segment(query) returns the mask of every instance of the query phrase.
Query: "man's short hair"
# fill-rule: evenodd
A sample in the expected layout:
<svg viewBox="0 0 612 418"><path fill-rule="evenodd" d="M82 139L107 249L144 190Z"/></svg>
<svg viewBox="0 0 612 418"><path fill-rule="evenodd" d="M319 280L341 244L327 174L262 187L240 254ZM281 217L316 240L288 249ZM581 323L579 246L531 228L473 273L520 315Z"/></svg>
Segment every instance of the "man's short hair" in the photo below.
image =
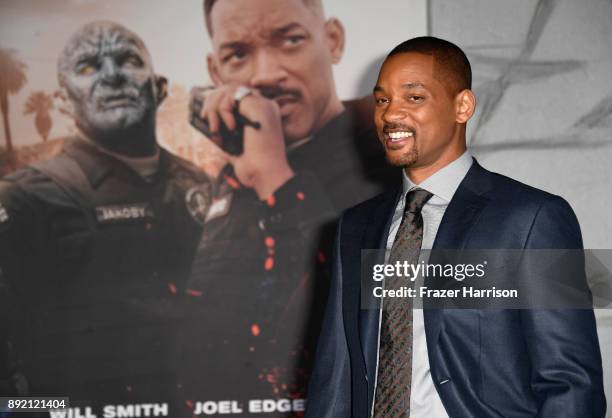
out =
<svg viewBox="0 0 612 418"><path fill-rule="evenodd" d="M471 89L472 81L472 77L471 66L465 53L456 45L446 40L430 36L424 36L413 38L403 42L395 47L387 56L387 58L402 53L419 53L432 56L435 60L436 72L440 75L436 77L449 87L450 92L453 95L465 89Z"/></svg>
<svg viewBox="0 0 612 418"><path fill-rule="evenodd" d="M212 29L211 14L213 6L220 0L204 0L203 5L204 15L206 27L209 35L212 37ZM310 8L314 11L323 14L322 9L323 11L321 0L302 0L305 5Z"/></svg>

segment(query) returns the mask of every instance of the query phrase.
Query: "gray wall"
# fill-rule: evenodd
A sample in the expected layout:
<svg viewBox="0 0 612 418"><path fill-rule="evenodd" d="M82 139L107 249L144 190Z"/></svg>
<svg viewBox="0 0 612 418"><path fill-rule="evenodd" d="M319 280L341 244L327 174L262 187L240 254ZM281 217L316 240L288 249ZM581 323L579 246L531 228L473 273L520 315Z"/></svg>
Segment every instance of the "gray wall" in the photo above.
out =
<svg viewBox="0 0 612 418"><path fill-rule="evenodd" d="M465 49L473 65L478 111L469 129L470 145L474 154L485 167L562 196L569 201L576 212L582 228L586 248L612 248L612 188L611 184L612 166L612 0L429 0L429 30L431 34L451 40ZM597 316L608 400L612 398L612 310L597 310Z"/></svg>

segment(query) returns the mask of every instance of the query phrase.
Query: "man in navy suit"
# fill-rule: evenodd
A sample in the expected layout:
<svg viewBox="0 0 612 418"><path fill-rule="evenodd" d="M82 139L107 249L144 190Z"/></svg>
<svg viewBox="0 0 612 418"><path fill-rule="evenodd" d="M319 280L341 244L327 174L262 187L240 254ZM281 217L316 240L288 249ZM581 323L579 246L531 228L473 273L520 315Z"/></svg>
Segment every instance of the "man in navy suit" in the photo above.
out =
<svg viewBox="0 0 612 418"><path fill-rule="evenodd" d="M334 417L605 417L606 403L603 388L601 358L592 309L412 309L412 302L390 302L386 309L364 309L361 303L360 261L362 249L386 248L391 254L424 249L486 249L527 250L582 249L582 240L578 222L570 206L561 198L483 169L470 155L466 147L466 123L474 113L476 102L471 89L471 70L466 55L453 43L431 37L420 37L399 44L386 58L374 90L376 128L390 164L403 168L403 187L376 197L346 211L338 227L334 264L335 272L317 354L315 369L310 383L307 416L315 418ZM585 284L583 273L578 280Z"/></svg>

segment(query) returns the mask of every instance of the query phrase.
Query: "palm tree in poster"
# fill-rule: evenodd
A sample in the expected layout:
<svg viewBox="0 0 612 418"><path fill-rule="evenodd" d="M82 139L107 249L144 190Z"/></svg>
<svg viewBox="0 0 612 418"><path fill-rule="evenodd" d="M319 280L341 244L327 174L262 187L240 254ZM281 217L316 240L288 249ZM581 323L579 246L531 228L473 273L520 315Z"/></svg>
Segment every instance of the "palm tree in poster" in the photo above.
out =
<svg viewBox="0 0 612 418"><path fill-rule="evenodd" d="M9 94L15 94L23 87L27 80L25 72L27 68L26 64L19 60L16 55L16 51L11 49L0 48L0 110L2 114L5 134L6 146L6 151L11 152L13 147L12 142L10 127L8 116L9 110L9 103L8 98Z"/></svg>
<svg viewBox="0 0 612 418"><path fill-rule="evenodd" d="M29 95L26 101L24 111L24 115L32 114L36 115L34 120L36 129L44 143L47 139L52 126L52 120L50 114L50 110L53 109L53 101L51 96L43 91L35 91Z"/></svg>

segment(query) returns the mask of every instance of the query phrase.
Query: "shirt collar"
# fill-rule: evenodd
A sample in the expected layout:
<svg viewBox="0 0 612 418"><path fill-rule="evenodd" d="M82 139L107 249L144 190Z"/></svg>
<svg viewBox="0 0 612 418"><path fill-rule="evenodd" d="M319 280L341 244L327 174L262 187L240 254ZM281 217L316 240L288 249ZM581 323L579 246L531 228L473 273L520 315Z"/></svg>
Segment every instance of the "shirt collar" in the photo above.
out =
<svg viewBox="0 0 612 418"><path fill-rule="evenodd" d="M309 136L300 140L299 140L287 145L286 148L287 153L289 153L303 145L310 141L312 138L312 136Z"/></svg>
<svg viewBox="0 0 612 418"><path fill-rule="evenodd" d="M457 189L469 170L473 162L471 154L466 150L462 155L452 162L436 172L420 184L413 183L407 175L404 169L402 172L403 194L405 195L411 190L418 187L427 191L449 203Z"/></svg>

